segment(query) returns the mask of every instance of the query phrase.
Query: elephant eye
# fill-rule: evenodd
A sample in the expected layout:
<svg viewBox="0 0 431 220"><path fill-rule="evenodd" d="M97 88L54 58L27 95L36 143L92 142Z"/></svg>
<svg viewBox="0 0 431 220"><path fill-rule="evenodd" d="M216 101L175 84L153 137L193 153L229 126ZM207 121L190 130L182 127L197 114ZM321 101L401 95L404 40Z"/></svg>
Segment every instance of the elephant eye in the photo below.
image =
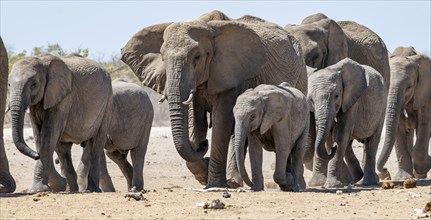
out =
<svg viewBox="0 0 431 220"><path fill-rule="evenodd" d="M250 119L253 120L255 119L255 115L251 115Z"/></svg>
<svg viewBox="0 0 431 220"><path fill-rule="evenodd" d="M36 88L37 85L36 82L34 82L32 83L30 88L32 89Z"/></svg>
<svg viewBox="0 0 431 220"><path fill-rule="evenodd" d="M196 66L198 61L200 57L200 55L198 55L194 58L194 62L193 60L194 64L194 66Z"/></svg>

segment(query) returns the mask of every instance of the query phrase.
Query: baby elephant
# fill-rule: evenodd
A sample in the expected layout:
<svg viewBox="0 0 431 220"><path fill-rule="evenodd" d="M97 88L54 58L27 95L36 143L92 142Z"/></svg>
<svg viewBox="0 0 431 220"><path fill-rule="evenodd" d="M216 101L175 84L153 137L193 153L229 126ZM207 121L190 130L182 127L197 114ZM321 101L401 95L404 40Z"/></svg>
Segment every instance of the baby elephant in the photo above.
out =
<svg viewBox="0 0 431 220"><path fill-rule="evenodd" d="M142 87L135 84L119 80L115 80L112 84L113 92L113 110L109 126L108 135L108 140L105 146L106 155L119 166L127 181L128 191L134 187L140 192L143 188L143 167L153 119L153 106L147 94ZM100 187L102 191L113 191L112 182L106 168L106 161L103 156L100 162ZM62 172L68 180L74 174L73 165L71 164L70 155L65 152L58 153ZM90 170L87 190L92 191L100 191L99 187L93 182L92 176L96 174ZM127 161L127 157L129 150L131 153L131 158L133 166ZM70 187L70 180L68 182Z"/></svg>
<svg viewBox="0 0 431 220"><path fill-rule="evenodd" d="M297 191L301 188L305 188L305 182L303 176L303 160L306 138L308 134L309 124L309 115L308 104L306 98L300 91L286 83L283 83L277 86L262 84L253 89L249 89L238 97L234 109L235 124L234 143L237 165L242 177L247 185L251 186L252 190L257 191L264 190L264 183L262 171L262 147L266 150L275 152L276 156L276 165L273 178L282 191ZM245 149L248 141L253 183L248 176L244 165Z"/></svg>

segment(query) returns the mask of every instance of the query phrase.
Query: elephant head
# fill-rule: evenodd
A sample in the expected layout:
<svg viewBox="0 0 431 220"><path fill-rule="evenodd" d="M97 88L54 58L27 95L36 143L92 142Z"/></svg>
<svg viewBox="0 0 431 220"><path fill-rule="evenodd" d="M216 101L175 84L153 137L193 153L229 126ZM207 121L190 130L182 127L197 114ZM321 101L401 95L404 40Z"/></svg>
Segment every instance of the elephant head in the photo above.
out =
<svg viewBox="0 0 431 220"><path fill-rule="evenodd" d="M242 23L230 20L220 12L215 11L191 22L167 23L148 27L135 34L122 50L122 60L130 66L143 83L157 91L166 95L169 104L170 116L173 137L176 149L183 159L190 162L198 161L206 153L208 145L205 134L195 134L190 140L189 129L189 109L198 107L193 104L196 100L195 94L200 90L199 94L216 95L234 88L247 80L257 76L262 66L266 61L266 53L259 36L251 29ZM199 120L203 122L196 122L206 124L206 120Z"/></svg>
<svg viewBox="0 0 431 220"><path fill-rule="evenodd" d="M317 136L315 146L318 156L326 160L330 160L335 154L337 147L337 143L334 143L334 146L330 155L327 154L327 150L325 150L325 143L327 139L334 122L337 123L337 119L336 116L339 111L346 112L352 107L364 92L368 86L369 82L369 77L364 68L356 62L348 58L345 58L336 64L312 73L309 77L309 82L308 99L310 104L310 108L316 116L317 128Z"/></svg>
<svg viewBox="0 0 431 220"><path fill-rule="evenodd" d="M288 31L298 39L301 45L302 51L304 55L306 65L314 68L321 69L334 64L348 56L348 46L346 37L340 26L333 20L328 18L324 15L319 13L319 14L312 15L304 19L300 25L286 25L285 29Z"/></svg>
<svg viewBox="0 0 431 220"><path fill-rule="evenodd" d="M397 134L397 129L403 129L398 127L399 121L401 117L405 118L412 117L406 113L420 110L425 114L429 114L429 109L421 110L423 106L430 106L431 94L431 71L431 62L430 58L422 54L417 53L412 47L398 47L394 52L390 58L390 64L391 80L389 88L387 109L385 118L386 124L385 139L381 154L377 163L377 168L379 172L386 174L387 170L384 166L388 159L395 141ZM413 154L413 160L426 157L429 149L423 149L422 155L417 155ZM420 169L424 169L415 166L416 172L423 174L429 167L425 171ZM409 125L410 129L415 129L418 125ZM429 137L424 141L428 142L425 147L429 146ZM416 152L415 148L412 152ZM425 124L426 119L424 119Z"/></svg>
<svg viewBox="0 0 431 220"><path fill-rule="evenodd" d="M248 186L253 186L253 183L251 182L244 166L246 141L249 135L265 135L273 125L282 119L283 115L288 115L290 111L291 101L285 97L282 93L270 85L261 85L254 89L250 89L246 91L238 97L236 104L233 110L235 119L234 142L234 146L237 159L237 166L243 179ZM250 155L250 160L258 161L260 158L252 158L257 156L255 155Z"/></svg>
<svg viewBox="0 0 431 220"><path fill-rule="evenodd" d="M25 142L23 136L23 127L25 110L30 107L42 108L48 110L56 105L71 92L72 82L72 74L68 68L62 60L53 56L49 55L39 58L35 57L25 58L21 59L13 65L9 79L10 91L11 95L10 100L10 108L12 123L12 133L14 142L18 150L24 154L36 160L39 159L39 154L30 148Z"/></svg>

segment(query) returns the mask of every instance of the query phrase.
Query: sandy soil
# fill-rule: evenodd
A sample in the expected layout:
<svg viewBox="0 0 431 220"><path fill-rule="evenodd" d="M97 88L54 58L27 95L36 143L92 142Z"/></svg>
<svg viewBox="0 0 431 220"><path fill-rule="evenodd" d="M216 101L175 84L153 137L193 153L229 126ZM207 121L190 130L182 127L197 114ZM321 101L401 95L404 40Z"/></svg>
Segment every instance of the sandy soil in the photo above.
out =
<svg viewBox="0 0 431 220"><path fill-rule="evenodd" d="M264 172L266 187L265 192L230 192L231 198L223 198L223 192L198 192L190 189L203 189L187 169L184 162L175 150L169 128L165 127L153 127L146 157L146 164L144 170L145 188L147 192L143 194L145 200L137 201L124 197L127 191L126 182L119 169L113 162L108 159L108 169L118 192L112 193L49 193L27 194L28 190L31 186L35 161L24 156L16 150L11 137L11 132L9 128L5 129L5 144L12 174L15 178L17 183L17 191L12 194L0 194L0 219L159 219L318 219L410 219L415 208L424 208L426 203L431 201L431 189L429 184L430 180L423 181L427 185L409 189L394 189L384 190L379 187L367 188L355 186L351 189L338 189L343 193L336 193L337 189L327 190L320 188L309 188L299 193L282 192L278 189L272 179L272 172L271 165L274 161L274 154L265 152L264 157ZM209 202L218 199L225 204L224 209L205 209L196 205L202 202ZM73 151L75 166L77 166L82 150L79 146L74 146ZM396 160L392 154L387 166L392 174L396 171ZM25 135L28 143L34 147L31 129L25 129ZM362 158L363 148L356 144L354 149L358 158ZM312 172L306 171L305 176L307 181L310 177Z"/></svg>

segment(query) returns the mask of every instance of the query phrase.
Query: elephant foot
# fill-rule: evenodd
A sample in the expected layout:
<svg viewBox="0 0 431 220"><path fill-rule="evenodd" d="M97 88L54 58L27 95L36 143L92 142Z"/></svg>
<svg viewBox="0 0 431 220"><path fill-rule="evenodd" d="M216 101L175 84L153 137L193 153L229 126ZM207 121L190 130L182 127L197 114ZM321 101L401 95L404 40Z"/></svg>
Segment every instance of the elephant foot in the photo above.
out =
<svg viewBox="0 0 431 220"><path fill-rule="evenodd" d="M359 185L368 186L378 186L379 184L379 176L375 173L371 173L373 174L365 175L363 176L365 177L358 182Z"/></svg>
<svg viewBox="0 0 431 220"><path fill-rule="evenodd" d="M196 162L186 162L186 165L187 167L191 172L199 183L203 185L207 185L208 183L208 169L209 159L210 158L206 157Z"/></svg>
<svg viewBox="0 0 431 220"><path fill-rule="evenodd" d="M239 179L231 178L227 180L227 184L229 188L236 188L243 187L243 183L242 179Z"/></svg>
<svg viewBox="0 0 431 220"><path fill-rule="evenodd" d="M420 179L426 179L427 177L427 172L423 173L417 173L415 170L414 173L414 177Z"/></svg>
<svg viewBox="0 0 431 220"><path fill-rule="evenodd" d="M279 185L281 191L288 192L297 192L299 191L299 187L295 184L294 186L288 185Z"/></svg>
<svg viewBox="0 0 431 220"><path fill-rule="evenodd" d="M252 186L251 189L251 190L256 192L260 191L264 191L264 186L260 184L256 184Z"/></svg>
<svg viewBox="0 0 431 220"><path fill-rule="evenodd" d="M306 184L305 180L303 176L301 176L300 178L299 176L298 185L299 185L299 189L305 189L306 188Z"/></svg>
<svg viewBox="0 0 431 220"><path fill-rule="evenodd" d="M209 181L205 188L205 189L214 188L226 188L228 187L227 182L226 180L217 180L215 181Z"/></svg>
<svg viewBox="0 0 431 220"><path fill-rule="evenodd" d="M50 192L52 191L50 187L48 185L41 183L33 183L32 189L30 191L31 193L44 192Z"/></svg>
<svg viewBox="0 0 431 220"><path fill-rule="evenodd" d="M313 174L312 178L308 181L308 186L321 186L325 184L326 180L327 179L325 175L320 173L313 173Z"/></svg>
<svg viewBox="0 0 431 220"><path fill-rule="evenodd" d="M386 171L378 173L377 175L379 176L380 180L390 180L392 179L390 174L389 171L386 170Z"/></svg>
<svg viewBox="0 0 431 220"><path fill-rule="evenodd" d="M410 173L401 169L400 168L395 176L395 179L398 180L402 180L406 179L413 178L413 175Z"/></svg>
<svg viewBox="0 0 431 220"><path fill-rule="evenodd" d="M67 191L66 190L67 186L67 182L66 179L60 176L59 176L53 181L49 181L49 186L50 186L52 191L55 192Z"/></svg>
<svg viewBox="0 0 431 220"><path fill-rule="evenodd" d="M0 193L10 193L14 192L16 188L16 184L14 179L13 178L10 174L5 175L7 176L1 177L0 178Z"/></svg>
<svg viewBox="0 0 431 220"><path fill-rule="evenodd" d="M335 178L327 178L327 179L324 185L324 188L338 188L343 187L346 185L343 182Z"/></svg>

